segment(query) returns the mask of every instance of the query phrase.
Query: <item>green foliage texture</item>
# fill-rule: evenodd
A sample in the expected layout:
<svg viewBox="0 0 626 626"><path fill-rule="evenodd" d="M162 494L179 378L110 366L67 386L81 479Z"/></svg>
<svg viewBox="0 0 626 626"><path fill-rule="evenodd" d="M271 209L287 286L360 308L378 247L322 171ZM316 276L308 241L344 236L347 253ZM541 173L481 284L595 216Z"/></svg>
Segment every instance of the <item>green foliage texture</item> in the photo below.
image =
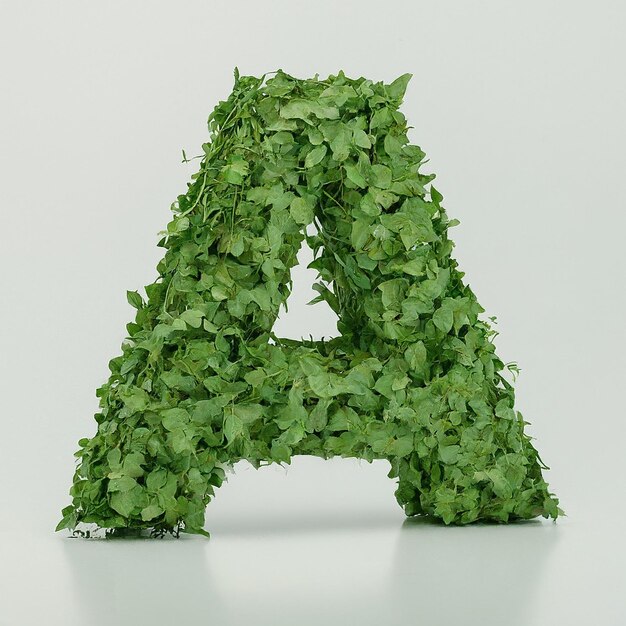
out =
<svg viewBox="0 0 626 626"><path fill-rule="evenodd" d="M556 518L561 512L541 473L545 468L524 429L526 423L514 406L514 388L503 374L507 368L494 351L492 326L479 315L484 312L453 259L448 230L457 221L448 219L431 176L419 172L425 153L407 140L407 121L399 109L410 75L404 75L389 84L344 75L299 80L281 71L260 78L240 75L236 69L234 90L209 116L210 138L187 190L172 206L174 215L159 245L166 249L154 283L145 287L146 296L128 291L128 301L137 310L120 355L110 361L110 379L96 391L100 401L95 437L80 440L71 498L57 529L92 523L101 528L166 532L176 529L204 534L205 507L225 478L225 468L242 459L254 465L289 462L294 455L339 456L389 460L391 478L397 479L396 499L408 515L428 514L454 525L483 520L508 521L539 516ZM292 287L290 272L305 237L315 254L310 266L319 273L315 301L326 301L338 316L338 338L296 341L276 337L271 329ZM317 233L306 235L312 223Z"/></svg>

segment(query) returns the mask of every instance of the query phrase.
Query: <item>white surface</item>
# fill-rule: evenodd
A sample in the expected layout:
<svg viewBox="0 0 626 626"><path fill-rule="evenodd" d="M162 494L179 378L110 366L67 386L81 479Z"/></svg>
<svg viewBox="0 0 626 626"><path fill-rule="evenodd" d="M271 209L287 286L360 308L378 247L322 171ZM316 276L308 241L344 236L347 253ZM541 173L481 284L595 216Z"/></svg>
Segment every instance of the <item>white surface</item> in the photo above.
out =
<svg viewBox="0 0 626 626"><path fill-rule="evenodd" d="M623 623L623 555L618 552L622 530L619 520L606 520L580 512L557 523L537 521L514 525L447 528L413 518L407 520L395 504L384 461L370 464L344 460L324 461L300 457L287 472L273 466L257 471L246 465L239 466L207 511L211 540L189 537L173 540L82 540L51 536L45 529L0 534L3 547L3 625L75 624L80 625L193 624L197 623L279 625L350 624L375 625L423 623L438 626L454 624L502 625L587 624L619 625Z"/></svg>
<svg viewBox="0 0 626 626"><path fill-rule="evenodd" d="M196 623L237 624L470 624L491 625L598 624L616 626L626 623L624 561L624 359L626 167L625 3L618 1L524 2L481 1L239 2L109 0L105 2L5 0L0 3L0 494L0 622L3 626ZM390 81L405 71L414 72L403 108L414 142L426 149L449 215L462 221L452 233L460 265L487 313L499 317L498 354L522 366L516 397L543 459L553 468L546 476L569 516L557 523L449 528L404 521L384 465L298 459L289 470L240 468L206 511L211 540L105 542L72 540L52 533L69 488L77 439L94 433L95 390L105 379L132 315L124 293L152 282L162 251L155 244L169 217L169 205L182 190L197 162L180 165L181 148L190 156L200 153L210 109L230 92L234 65L245 75L282 68L300 77L338 72ZM300 268L294 274L296 291L278 331L289 336L334 334L331 317L303 306L311 292Z"/></svg>

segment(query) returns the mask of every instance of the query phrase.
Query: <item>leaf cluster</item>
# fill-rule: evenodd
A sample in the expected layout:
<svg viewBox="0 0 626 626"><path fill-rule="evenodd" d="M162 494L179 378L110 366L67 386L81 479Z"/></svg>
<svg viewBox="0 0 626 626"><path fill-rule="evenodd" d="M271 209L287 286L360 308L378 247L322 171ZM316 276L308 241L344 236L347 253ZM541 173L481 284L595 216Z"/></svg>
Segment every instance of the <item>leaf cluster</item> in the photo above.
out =
<svg viewBox="0 0 626 626"><path fill-rule="evenodd" d="M141 294L128 291L128 301L136 310L120 355L110 361L110 378L98 391L97 434L79 441L78 464L60 528L92 523L102 528L172 530L203 533L205 507L224 480L225 469L243 458L258 467L269 462L288 463L295 454L390 460L390 477L399 479L396 497L408 515L429 514L451 523L529 518L539 515L556 518L560 511L542 476L543 467L514 405L514 390L503 374L505 366L495 353L492 326L480 317L483 310L453 259L448 230L457 220L449 220L431 175L420 172L425 153L407 140L407 121L399 109L410 75L401 76L390 84L338 75L302 80L279 71L270 77L236 76L233 92L209 115L209 135L197 173L172 206L173 216L159 245L165 249L156 280ZM337 313L339 337L325 341L295 341L277 338L271 329L291 290L290 271L305 237L314 251L312 266L319 274L314 302L325 301ZM317 227L314 235L305 234L310 223Z"/></svg>

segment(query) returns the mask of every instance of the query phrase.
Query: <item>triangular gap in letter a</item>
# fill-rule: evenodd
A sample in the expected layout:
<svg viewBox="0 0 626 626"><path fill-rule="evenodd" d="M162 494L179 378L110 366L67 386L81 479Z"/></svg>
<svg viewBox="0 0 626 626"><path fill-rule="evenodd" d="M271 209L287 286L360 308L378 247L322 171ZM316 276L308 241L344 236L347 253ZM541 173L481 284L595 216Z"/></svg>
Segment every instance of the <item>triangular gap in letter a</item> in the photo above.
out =
<svg viewBox="0 0 626 626"><path fill-rule="evenodd" d="M321 340L338 336L337 325L338 317L325 300L311 305L307 304L319 294L313 290L312 285L319 279L317 271L306 266L313 260L313 252L305 239L302 243L298 255L298 264L291 269L292 286L290 295L285 306L281 307L279 316L274 325L273 332L278 337L287 338L296 340L307 339ZM307 234L312 235L318 231L313 223L307 227Z"/></svg>

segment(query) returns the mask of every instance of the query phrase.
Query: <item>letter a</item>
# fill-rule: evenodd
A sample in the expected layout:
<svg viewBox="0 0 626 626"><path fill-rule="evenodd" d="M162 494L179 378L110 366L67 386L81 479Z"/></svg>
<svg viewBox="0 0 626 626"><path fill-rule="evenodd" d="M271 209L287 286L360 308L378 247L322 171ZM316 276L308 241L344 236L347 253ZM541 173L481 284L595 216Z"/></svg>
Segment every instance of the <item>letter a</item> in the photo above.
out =
<svg viewBox="0 0 626 626"><path fill-rule="evenodd" d="M449 221L431 176L418 172L425 154L407 140L407 122L399 109L410 75L404 75L389 84L339 75L302 81L279 71L269 79L235 75L234 91L209 116L210 141L206 142L200 168L173 206L174 216L160 245L166 250L155 282L145 287L146 297L128 291L128 300L137 310L120 355L110 361L110 379L96 392L100 400L96 435L81 440L69 504L57 529L89 524L125 532L151 529L154 534L183 531L204 534L205 508L224 479L224 468L245 459L257 467L267 462L288 463L294 455L338 456L389 460L391 478L397 479L396 499L408 515L431 515L450 525L482 520L508 521L539 516L556 518L561 512L542 475L543 466L514 405L514 391L491 341L495 334L451 254L454 245L448 237ZM338 316L338 337L324 341L297 341L277 338L271 329L291 289L290 272L305 236L315 253L311 266L319 273L316 301L326 301ZM317 234L305 235L312 223Z"/></svg>

